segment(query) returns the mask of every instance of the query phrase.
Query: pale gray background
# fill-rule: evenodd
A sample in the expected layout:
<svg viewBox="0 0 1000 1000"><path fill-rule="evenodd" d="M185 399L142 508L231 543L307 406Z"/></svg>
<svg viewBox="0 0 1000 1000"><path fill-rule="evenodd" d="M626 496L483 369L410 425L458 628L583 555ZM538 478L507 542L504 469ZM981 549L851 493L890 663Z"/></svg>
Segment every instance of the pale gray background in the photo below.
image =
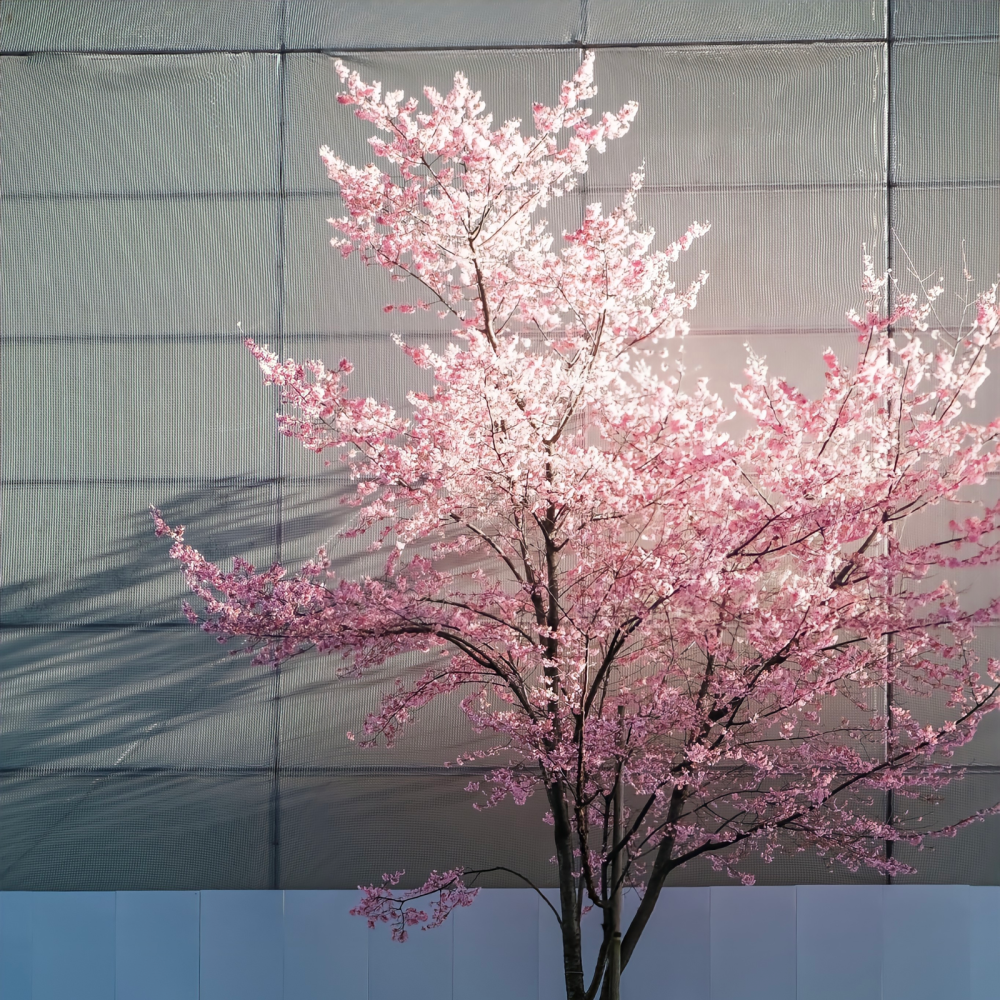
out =
<svg viewBox="0 0 1000 1000"><path fill-rule="evenodd" d="M276 401L243 348L237 324L284 355L353 358L356 388L401 403L414 375L388 336L441 337L423 318L387 321L380 308L396 292L383 274L340 259L326 244L339 201L316 156L322 142L364 162L366 129L336 102L332 53L392 87L445 86L463 68L499 118L529 115L532 99L550 101L587 44L597 48L598 109L638 98L642 110L629 136L596 161L569 213L589 200L613 201L640 160L648 169L639 212L666 242L696 218L714 225L677 269L682 281L704 267L713 274L694 318L686 362L723 388L739 376L747 339L808 391L821 385L820 350L853 348L842 314L857 303L862 243L911 288L912 274L944 278L943 323L961 320L962 252L979 289L1000 270L997 2L931 2L523 0L335 2L331 0L6 0L0 4L4 530L0 700L0 889L342 888L402 867L420 880L432 866L508 864L547 884L554 878L540 800L476 814L462 789L471 775L441 768L473 740L460 714L445 704L424 715L396 750L362 753L343 736L377 700L381 678L335 685L327 660L306 657L277 671L250 666L187 625L178 608L186 590L146 512L153 501L211 558L298 563L343 523L344 478L274 432ZM1000 884L1000 822L991 820L915 856L922 881ZM994 717L962 757L972 772L933 814L938 823L1000 800L1000 727ZM803 855L756 868L761 883L874 881ZM336 546L341 571L377 568L360 546ZM679 885L726 881L699 865L677 873ZM969 578L970 601L997 587L995 577ZM996 385L981 403L983 417L1000 411ZM984 655L1000 647L991 628L981 636Z"/></svg>

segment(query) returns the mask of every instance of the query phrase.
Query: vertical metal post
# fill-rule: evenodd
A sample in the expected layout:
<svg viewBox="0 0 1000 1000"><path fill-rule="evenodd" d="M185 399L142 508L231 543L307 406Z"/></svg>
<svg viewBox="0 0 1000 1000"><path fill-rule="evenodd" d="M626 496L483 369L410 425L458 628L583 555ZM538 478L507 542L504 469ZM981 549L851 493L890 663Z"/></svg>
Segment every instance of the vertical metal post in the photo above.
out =
<svg viewBox="0 0 1000 1000"><path fill-rule="evenodd" d="M279 135L276 221L277 226L276 293L275 340L279 357L284 357L285 267L285 165L286 125L285 121L286 101L285 89L286 77L286 0L282 0L280 7L280 45L277 64ZM276 665L273 676L272 761L270 808L270 883L273 890L281 887L280 856L280 791L281 691L281 666ZM283 440L275 427L276 510L275 515L275 545L277 562L283 561Z"/></svg>
<svg viewBox="0 0 1000 1000"><path fill-rule="evenodd" d="M885 270L891 272L894 264L893 241L894 237L893 220L893 202L894 172L893 168L894 138L892 62L893 58L893 0L885 0L886 38L884 70L885 77ZM885 685L886 726L888 730L885 745L886 755L890 752L889 735L892 729L893 683L888 678ZM891 827L894 821L894 797L892 789L886 791L885 814L886 825ZM890 677L893 669L893 641L890 636L886 641L886 666ZM886 286L887 308L891 313L893 301L893 287L891 278ZM885 840L884 855L887 861L893 858L894 841ZM887 885L892 883L892 875L886 874L885 879Z"/></svg>

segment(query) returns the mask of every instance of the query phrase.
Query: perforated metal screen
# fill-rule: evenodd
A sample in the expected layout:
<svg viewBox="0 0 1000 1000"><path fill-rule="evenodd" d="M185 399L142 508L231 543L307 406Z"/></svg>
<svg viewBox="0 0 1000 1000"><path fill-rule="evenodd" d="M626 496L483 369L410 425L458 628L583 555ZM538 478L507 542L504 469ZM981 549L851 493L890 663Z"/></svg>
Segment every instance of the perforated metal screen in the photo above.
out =
<svg viewBox="0 0 1000 1000"><path fill-rule="evenodd" d="M378 681L333 683L329 661L305 658L274 672L231 657L181 618L182 579L152 531L146 508L153 501L211 558L297 563L338 528L345 480L274 432L275 403L241 344L241 329L286 355L352 358L356 389L401 403L414 378L388 335L442 336L402 317L387 326L380 306L393 296L384 274L344 265L326 243L337 200L316 156L322 142L364 162L366 129L337 104L331 53L394 87L445 86L463 68L499 117L523 116L576 68L583 45L597 47L598 107L639 99L640 115L630 135L596 162L570 212L587 200L613 200L640 160L648 171L639 211L666 241L695 219L713 222L677 275L709 270L686 360L723 387L739 375L747 338L808 390L819 383L819 350L851 346L842 314L856 304L862 243L902 276L943 274L949 322L957 321L964 263L982 288L1000 271L1000 155L997 128L1000 5L995 2L707 0L432 0L7 0L0 8L0 86L3 288L3 585L0 711L0 889L350 887L390 870L505 863L548 885L554 876L540 802L476 814L462 789L470 776L441 768L473 739L460 715L444 706L425 715L396 750L361 753L343 737L378 696ZM922 881L1000 883L1000 821L977 825L915 857ZM1000 728L994 715L966 756L972 772L949 791L942 819L1000 801ZM805 854L757 867L763 884L852 880ZM369 556L338 542L342 570L363 570ZM718 882L706 865L677 872L677 882ZM995 385L980 415L1000 409ZM968 586L996 589L998 581L977 577Z"/></svg>

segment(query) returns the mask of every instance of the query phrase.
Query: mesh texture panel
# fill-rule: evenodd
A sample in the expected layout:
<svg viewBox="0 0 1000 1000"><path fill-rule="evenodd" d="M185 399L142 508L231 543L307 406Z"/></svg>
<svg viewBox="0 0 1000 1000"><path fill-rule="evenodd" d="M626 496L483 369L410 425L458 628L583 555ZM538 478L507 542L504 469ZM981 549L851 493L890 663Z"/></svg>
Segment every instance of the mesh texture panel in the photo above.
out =
<svg viewBox="0 0 1000 1000"><path fill-rule="evenodd" d="M357 163L368 160L367 128L338 105L330 54L341 53L366 76L409 91L465 70L499 118L524 117L576 68L582 45L596 45L599 110L636 97L642 109L630 135L595 162L580 194L552 209L555 229L569 225L587 200L613 201L641 160L648 168L639 214L666 242L697 218L714 226L676 270L679 282L711 270L685 351L689 370L724 386L740 376L745 341L777 360L807 392L818 388L820 349L848 353L853 338L842 316L857 300L861 244L901 274L943 275L947 323L961 319L964 262L982 288L1000 270L997 3L718 2L591 0L440 2L7 0L0 23L0 112L2 116L3 570L0 695L0 889L348 888L400 867L420 881L428 868L505 864L552 886L551 845L540 799L477 814L462 789L472 775L440 766L477 743L454 704L433 707L393 751L360 752L345 739L396 673L421 669L412 658L362 683L335 683L329 659L303 658L273 672L234 658L183 621L181 577L152 533L146 507L153 501L212 559L299 563L343 526L345 478L274 432L275 399L240 344L247 332L284 355L353 359L353 388L406 408L405 393L421 386L389 337L441 338L423 316L382 318L394 290L384 273L343 264L326 243L339 202L316 155L323 142ZM990 820L914 856L919 881L1000 884L1000 820ZM926 815L944 823L1000 799L1000 740L990 724L963 757L973 772ZM871 881L804 853L751 867L762 884ZM337 543L333 559L343 575L377 570L363 544ZM676 884L726 883L704 864L675 872ZM1000 407L995 386L980 405L993 417ZM969 580L976 594L995 581Z"/></svg>

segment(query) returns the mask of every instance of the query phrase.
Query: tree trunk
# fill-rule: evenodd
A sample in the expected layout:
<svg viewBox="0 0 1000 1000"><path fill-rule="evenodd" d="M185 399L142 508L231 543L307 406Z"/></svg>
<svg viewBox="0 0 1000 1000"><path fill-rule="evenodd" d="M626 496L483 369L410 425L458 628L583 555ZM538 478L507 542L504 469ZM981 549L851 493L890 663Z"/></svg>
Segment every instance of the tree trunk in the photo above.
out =
<svg viewBox="0 0 1000 1000"><path fill-rule="evenodd" d="M613 855L611 869L612 891L611 899L612 907L612 939L608 965L609 993L609 1000L620 1000L621 951L622 873L622 850L620 849ZM623 791L623 783L620 768L616 782L613 805L613 827L612 846L620 848L622 829ZM623 713L620 708L619 715L620 720Z"/></svg>
<svg viewBox="0 0 1000 1000"><path fill-rule="evenodd" d="M572 833L561 783L557 782L546 788L554 821L554 835L558 865L562 939L567 1000L584 1000L585 994L580 927L580 916L577 906Z"/></svg>
<svg viewBox="0 0 1000 1000"><path fill-rule="evenodd" d="M602 993L602 1000L620 1000L620 982L622 966L621 955L622 873L623 869L622 852L620 845L622 834L624 784L622 780L622 767L619 763L612 799L612 850L615 850L611 863L611 878L610 917L611 939ZM619 706L618 711L619 728L624 727L624 706ZM620 737L624 743L624 734Z"/></svg>

